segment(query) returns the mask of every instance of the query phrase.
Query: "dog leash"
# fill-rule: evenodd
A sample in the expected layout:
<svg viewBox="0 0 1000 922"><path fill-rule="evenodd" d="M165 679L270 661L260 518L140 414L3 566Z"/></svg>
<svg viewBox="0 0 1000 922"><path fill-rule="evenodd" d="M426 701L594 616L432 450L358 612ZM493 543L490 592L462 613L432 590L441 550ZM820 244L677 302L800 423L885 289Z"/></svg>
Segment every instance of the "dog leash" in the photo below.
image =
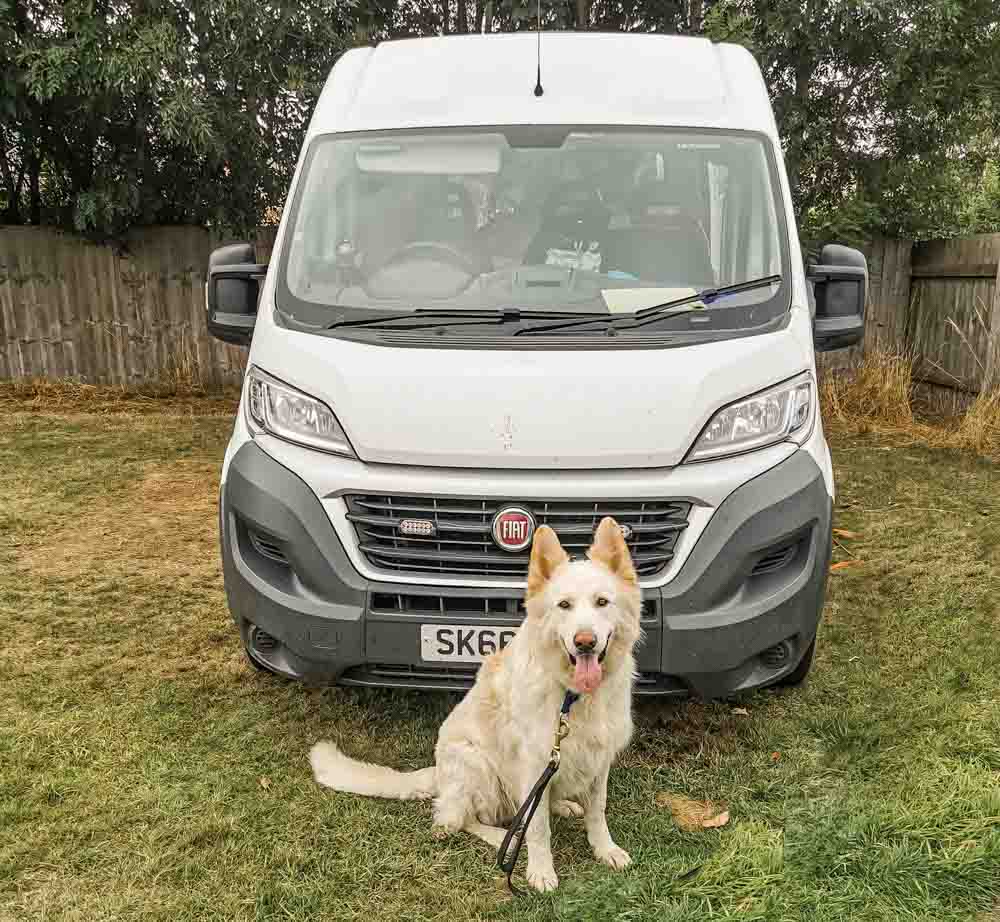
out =
<svg viewBox="0 0 1000 922"><path fill-rule="evenodd" d="M512 877L524 840L525 834L547 786L559 768L561 742L569 733L568 715L571 707L579 699L580 695L572 691L567 690L560 709L559 720L549 761L545 769L518 810L506 833L497 855L498 866L507 876L507 883L511 893L518 896L523 894L512 884Z"/></svg>

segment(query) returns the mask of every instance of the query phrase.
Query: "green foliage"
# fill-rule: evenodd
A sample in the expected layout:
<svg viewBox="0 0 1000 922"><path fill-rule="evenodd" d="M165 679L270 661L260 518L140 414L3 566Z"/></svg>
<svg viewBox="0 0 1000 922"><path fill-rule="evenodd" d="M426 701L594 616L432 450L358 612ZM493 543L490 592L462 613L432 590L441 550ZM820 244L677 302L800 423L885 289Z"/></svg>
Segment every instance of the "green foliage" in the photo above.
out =
<svg viewBox="0 0 1000 922"><path fill-rule="evenodd" d="M759 58L774 104L798 211L807 233L833 232L865 236L875 233L920 237L969 232L1000 217L994 195L992 218L984 202L974 216L966 203L982 180L985 164L1000 157L1000 7L992 0L815 0L722 0L710 13L705 26L712 38L739 41L749 46Z"/></svg>
<svg viewBox="0 0 1000 922"><path fill-rule="evenodd" d="M237 229L257 224L279 209L290 181L306 121L330 68L343 49L388 38L459 31L504 31L535 28L538 0L301 0L279 0L266 4L235 0L0 0L0 221L53 223L100 236L116 235L138 223L211 223ZM877 233L926 237L1000 228L1000 7L992 0L541 0L542 27L700 34L745 44L758 56L773 101L803 234L808 239L859 240Z"/></svg>
<svg viewBox="0 0 1000 922"><path fill-rule="evenodd" d="M15 111L4 113L0 122L9 149L4 177L26 165L31 151L38 151L38 218L99 236L119 234L132 224L209 222L240 228L260 223L268 207L281 202L294 168L302 132L314 101L336 57L351 40L353 23L363 20L352 6L338 0L252 4L239 0L131 0L125 4L101 0L72 0L68 2L0 0L6 42L18 92ZM6 186L8 221L23 216L18 206L26 193L23 179Z"/></svg>

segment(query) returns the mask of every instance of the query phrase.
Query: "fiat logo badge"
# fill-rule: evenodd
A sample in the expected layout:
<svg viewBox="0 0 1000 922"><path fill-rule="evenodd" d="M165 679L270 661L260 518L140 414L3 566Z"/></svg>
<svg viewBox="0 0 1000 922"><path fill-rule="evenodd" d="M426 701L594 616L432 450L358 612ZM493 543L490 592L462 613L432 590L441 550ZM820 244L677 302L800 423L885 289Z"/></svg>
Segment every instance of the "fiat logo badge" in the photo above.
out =
<svg viewBox="0 0 1000 922"><path fill-rule="evenodd" d="M492 535L497 546L504 550L512 553L522 551L530 545L536 528L536 523L532 514L523 508L517 507L507 507L499 511L492 520Z"/></svg>

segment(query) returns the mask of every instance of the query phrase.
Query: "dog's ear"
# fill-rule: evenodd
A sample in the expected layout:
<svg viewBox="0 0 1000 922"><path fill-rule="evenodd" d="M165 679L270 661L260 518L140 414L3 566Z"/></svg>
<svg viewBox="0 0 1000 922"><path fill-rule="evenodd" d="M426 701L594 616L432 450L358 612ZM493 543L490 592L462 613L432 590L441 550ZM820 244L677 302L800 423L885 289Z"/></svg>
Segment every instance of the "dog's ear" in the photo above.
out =
<svg viewBox="0 0 1000 922"><path fill-rule="evenodd" d="M626 583L637 584L637 576L629 550L617 522L612 517L604 517L598 526L593 543L587 554L591 560L602 564Z"/></svg>
<svg viewBox="0 0 1000 922"><path fill-rule="evenodd" d="M532 597L543 589L546 582L550 579L557 568L570 559L562 547L556 534L548 525L542 525L536 531L533 539L527 585L527 597Z"/></svg>

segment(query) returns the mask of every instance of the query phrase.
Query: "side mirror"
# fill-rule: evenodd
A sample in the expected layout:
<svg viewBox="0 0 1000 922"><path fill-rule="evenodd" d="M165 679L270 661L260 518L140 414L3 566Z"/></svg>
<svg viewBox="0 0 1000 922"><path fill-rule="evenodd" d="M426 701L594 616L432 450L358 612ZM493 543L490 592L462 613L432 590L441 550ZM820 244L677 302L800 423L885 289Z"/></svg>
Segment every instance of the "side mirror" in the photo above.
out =
<svg viewBox="0 0 1000 922"><path fill-rule="evenodd" d="M831 351L859 344L863 341L865 312L868 286L868 274L866 258L859 250L829 243L820 251L819 264L808 266L807 278L813 285L815 301L814 332L814 346L817 351Z"/></svg>
<svg viewBox="0 0 1000 922"><path fill-rule="evenodd" d="M210 253L206 283L206 312L207 326L211 335L222 341L236 345L249 346L256 319L261 283L267 272L267 265L256 264L254 248L249 244L241 243L221 247Z"/></svg>

